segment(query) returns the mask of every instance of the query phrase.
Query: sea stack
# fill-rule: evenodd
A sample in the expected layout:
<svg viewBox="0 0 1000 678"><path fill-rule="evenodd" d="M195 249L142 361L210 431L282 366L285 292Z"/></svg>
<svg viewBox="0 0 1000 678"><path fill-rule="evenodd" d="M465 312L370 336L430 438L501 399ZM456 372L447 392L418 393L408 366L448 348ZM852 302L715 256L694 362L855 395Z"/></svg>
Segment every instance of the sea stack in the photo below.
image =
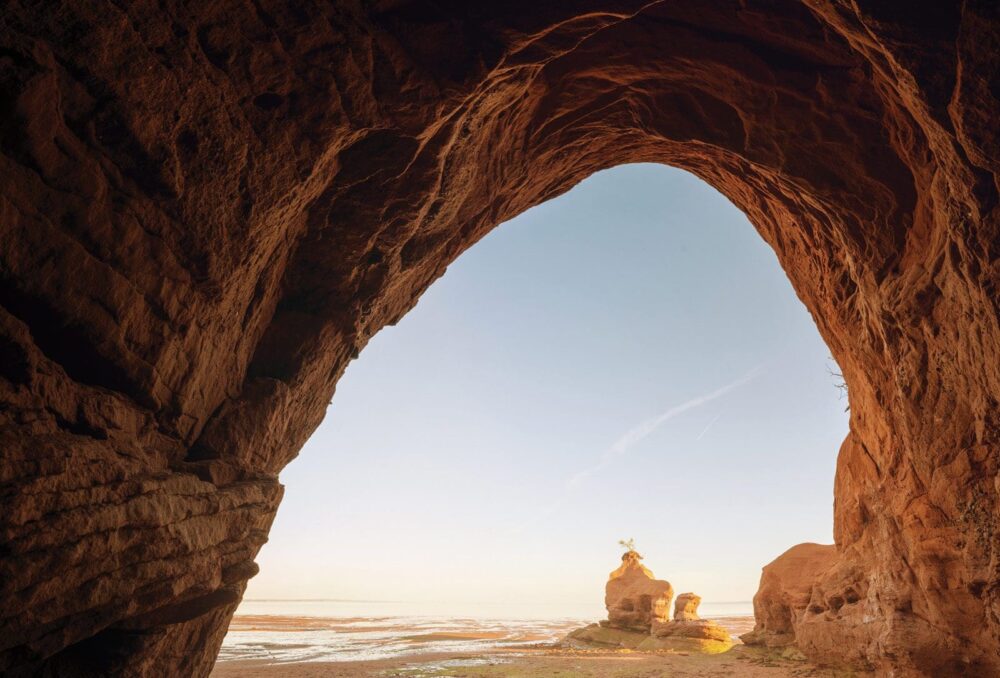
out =
<svg viewBox="0 0 1000 678"><path fill-rule="evenodd" d="M610 647L631 649L641 651L680 651L714 653L723 652L732 647L732 639L727 631L713 621L700 619L697 610L702 598L694 593L684 593L678 596L673 621L668 617L674 590L669 582L656 579L652 572L641 564L642 557L630 547L622 557L622 565L610 574L606 587L605 603L608 613L608 619L573 631L565 639L569 645L579 647Z"/></svg>
<svg viewBox="0 0 1000 678"><path fill-rule="evenodd" d="M669 618L670 603L673 597L673 588L669 582L656 579L652 572L640 563L642 556L632 548L623 554L621 566L610 573L606 586L605 603L608 613L608 619L603 625L619 629L648 633L654 620L666 622Z"/></svg>

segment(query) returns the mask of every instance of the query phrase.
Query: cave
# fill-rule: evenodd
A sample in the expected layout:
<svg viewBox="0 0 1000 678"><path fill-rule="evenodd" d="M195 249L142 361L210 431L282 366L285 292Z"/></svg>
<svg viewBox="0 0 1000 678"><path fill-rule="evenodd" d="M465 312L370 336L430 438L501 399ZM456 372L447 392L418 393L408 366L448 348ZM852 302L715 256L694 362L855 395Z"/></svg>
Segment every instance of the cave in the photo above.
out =
<svg viewBox="0 0 1000 678"><path fill-rule="evenodd" d="M1000 6L983 1L927 3L821 0L503 2L392 0L325 2L120 3L84 1L9 4L0 18L0 196L0 527L0 671L6 675L208 675L282 496L277 477L325 415L339 377L378 329L396 322L455 258L495 226L603 169L631 162L659 162L687 170L712 185L742 210L772 249L841 368L850 392L850 431L838 454L831 561L792 609L774 613L804 655L819 663L904 675L997 675L1000 671L1000 411L1000 255L998 165Z"/></svg>

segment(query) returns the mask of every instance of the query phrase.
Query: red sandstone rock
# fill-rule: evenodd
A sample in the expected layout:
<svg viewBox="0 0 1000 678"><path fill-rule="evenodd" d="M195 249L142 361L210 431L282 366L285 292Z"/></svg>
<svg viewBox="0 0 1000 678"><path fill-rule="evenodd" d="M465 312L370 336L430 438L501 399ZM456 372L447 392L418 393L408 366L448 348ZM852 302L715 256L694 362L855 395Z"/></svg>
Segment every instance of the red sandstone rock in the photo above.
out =
<svg viewBox="0 0 1000 678"><path fill-rule="evenodd" d="M754 631L741 636L745 643L765 645L771 647L783 647L794 643L796 639L796 630L807 610L814 586L836 561L837 555L835 546L806 543L793 547L763 568L759 588L753 601L756 624ZM848 604L857 603L859 598L855 597Z"/></svg>
<svg viewBox="0 0 1000 678"><path fill-rule="evenodd" d="M630 550L622 555L622 565L610 574L606 587L605 604L608 611L607 625L613 628L631 630L648 633L651 625L657 621L666 621L669 617L670 604L673 597L673 589L669 582L655 579L653 573L640 562L641 557L635 550Z"/></svg>
<svg viewBox="0 0 1000 678"><path fill-rule="evenodd" d="M672 620L654 620L651 626L651 633L656 639L656 649L686 650L713 653L723 652L732 647L733 643L730 633L716 622L700 618L697 611L701 601L700 597L693 593L682 593L677 598Z"/></svg>
<svg viewBox="0 0 1000 678"><path fill-rule="evenodd" d="M701 601L701 597L693 593L689 592L680 594L676 598L673 616L673 620L696 620L700 618L697 611Z"/></svg>
<svg viewBox="0 0 1000 678"><path fill-rule="evenodd" d="M668 617L673 591L669 582L656 580L652 572L640 564L641 556L631 547L622 557L622 565L610 574L606 587L606 604L609 619L577 629L567 635L563 642L572 647L611 647L645 651L674 651L716 653L730 649L733 643L729 632L713 621L700 619L697 613L701 598L693 593L684 593L678 597L673 620Z"/></svg>
<svg viewBox="0 0 1000 678"><path fill-rule="evenodd" d="M674 645L661 644L655 649L689 649L716 653L730 648L734 644L728 631L715 621L700 619L672 620L665 623L654 624L651 635L658 639L670 638L682 641ZM686 640L705 641L687 644Z"/></svg>
<svg viewBox="0 0 1000 678"><path fill-rule="evenodd" d="M415 1L126 3L85 0L26 3L14 0L0 14L0 587L0 674L206 675L281 497L277 476L322 418L338 377L376 331L401 317L448 264L498 223L566 190L594 171L629 161L663 162L687 169L716 187L748 215L783 267L841 367L850 390L851 432L840 451L835 492L835 561L813 585L795 640L812 659L939 675L1000 675L1000 480L1000 233L998 229L998 6L991 2L761 1L419 3Z"/></svg>

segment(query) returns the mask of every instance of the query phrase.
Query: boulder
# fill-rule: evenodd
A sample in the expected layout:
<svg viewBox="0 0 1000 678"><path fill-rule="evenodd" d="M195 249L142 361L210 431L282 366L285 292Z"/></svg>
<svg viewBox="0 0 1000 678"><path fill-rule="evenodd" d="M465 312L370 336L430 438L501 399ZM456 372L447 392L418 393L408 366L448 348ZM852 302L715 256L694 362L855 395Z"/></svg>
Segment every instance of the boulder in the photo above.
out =
<svg viewBox="0 0 1000 678"><path fill-rule="evenodd" d="M606 587L605 603L608 611L608 627L632 630L648 633L654 620L666 622L669 618L669 609L673 594L673 588L669 582L656 579L651 571L640 563L641 557L636 551L630 550L622 556L622 565L610 574Z"/></svg>
<svg viewBox="0 0 1000 678"><path fill-rule="evenodd" d="M679 594L675 603L673 618L678 621L683 620L696 620L700 618L698 615L697 610L701 600L700 596L689 592Z"/></svg>
<svg viewBox="0 0 1000 678"><path fill-rule="evenodd" d="M711 620L695 620L691 621L671 622L662 626L658 634L649 636L637 649L643 651L660 651L693 652L708 654L715 654L727 651L734 645L731 635L722 627Z"/></svg>
<svg viewBox="0 0 1000 678"><path fill-rule="evenodd" d="M713 654L726 651L733 646L731 637L723 628L708 620L663 623L661 627L666 630L664 636L652 635L639 631L610 627L606 623L592 624L575 630L566 636L563 643L571 648L586 649L625 649L643 652L669 651L678 652L692 652Z"/></svg>
<svg viewBox="0 0 1000 678"><path fill-rule="evenodd" d="M726 651L733 646L732 638L728 631L714 621L700 618L697 612L701 597L693 593L685 593L678 596L675 607L674 619L669 621L654 620L651 626L652 641L646 644L646 648L692 651L714 653Z"/></svg>
<svg viewBox="0 0 1000 678"><path fill-rule="evenodd" d="M609 627L605 624L594 623L573 631L567 635L563 642L570 647L585 648L600 648L637 649L651 637L643 632Z"/></svg>
<svg viewBox="0 0 1000 678"><path fill-rule="evenodd" d="M836 546L805 543L793 547L763 568L758 592L753 601L756 624L754 630L740 637L747 645L764 645L768 647L783 647L793 644L796 638L796 629L808 608L813 589L822 576L836 563Z"/></svg>

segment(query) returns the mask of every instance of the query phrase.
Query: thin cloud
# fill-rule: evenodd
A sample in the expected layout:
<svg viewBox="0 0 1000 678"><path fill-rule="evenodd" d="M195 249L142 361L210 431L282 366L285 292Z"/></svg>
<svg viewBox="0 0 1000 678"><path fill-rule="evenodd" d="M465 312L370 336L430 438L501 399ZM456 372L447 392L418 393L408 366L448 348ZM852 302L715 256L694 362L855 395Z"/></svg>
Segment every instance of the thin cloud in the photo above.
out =
<svg viewBox="0 0 1000 678"><path fill-rule="evenodd" d="M532 517L530 522L534 522L555 512L565 504L571 491L582 482L605 468L613 462L627 454L630 449L675 417L709 403L728 394L752 381L762 373L762 367L758 366L738 379L709 393L692 398L663 412L659 415L646 420L629 430L604 452L594 464L576 473L568 478L563 492L559 499L543 507ZM721 415L720 412L697 437L699 441ZM512 532L520 533L526 525L517 525Z"/></svg>
<svg viewBox="0 0 1000 678"><path fill-rule="evenodd" d="M567 486L572 488L588 477L593 475L627 453L630 449L650 435L670 420L684 413L704 405L733 391L755 379L762 371L760 367L756 367L744 376L712 392L692 398L667 410L655 417L646 420L629 430L604 452L595 464L576 473L568 479Z"/></svg>
<svg viewBox="0 0 1000 678"><path fill-rule="evenodd" d="M699 434L695 439L695 441L700 441L714 424L716 423L721 416L721 413L719 413L711 420Z"/></svg>

